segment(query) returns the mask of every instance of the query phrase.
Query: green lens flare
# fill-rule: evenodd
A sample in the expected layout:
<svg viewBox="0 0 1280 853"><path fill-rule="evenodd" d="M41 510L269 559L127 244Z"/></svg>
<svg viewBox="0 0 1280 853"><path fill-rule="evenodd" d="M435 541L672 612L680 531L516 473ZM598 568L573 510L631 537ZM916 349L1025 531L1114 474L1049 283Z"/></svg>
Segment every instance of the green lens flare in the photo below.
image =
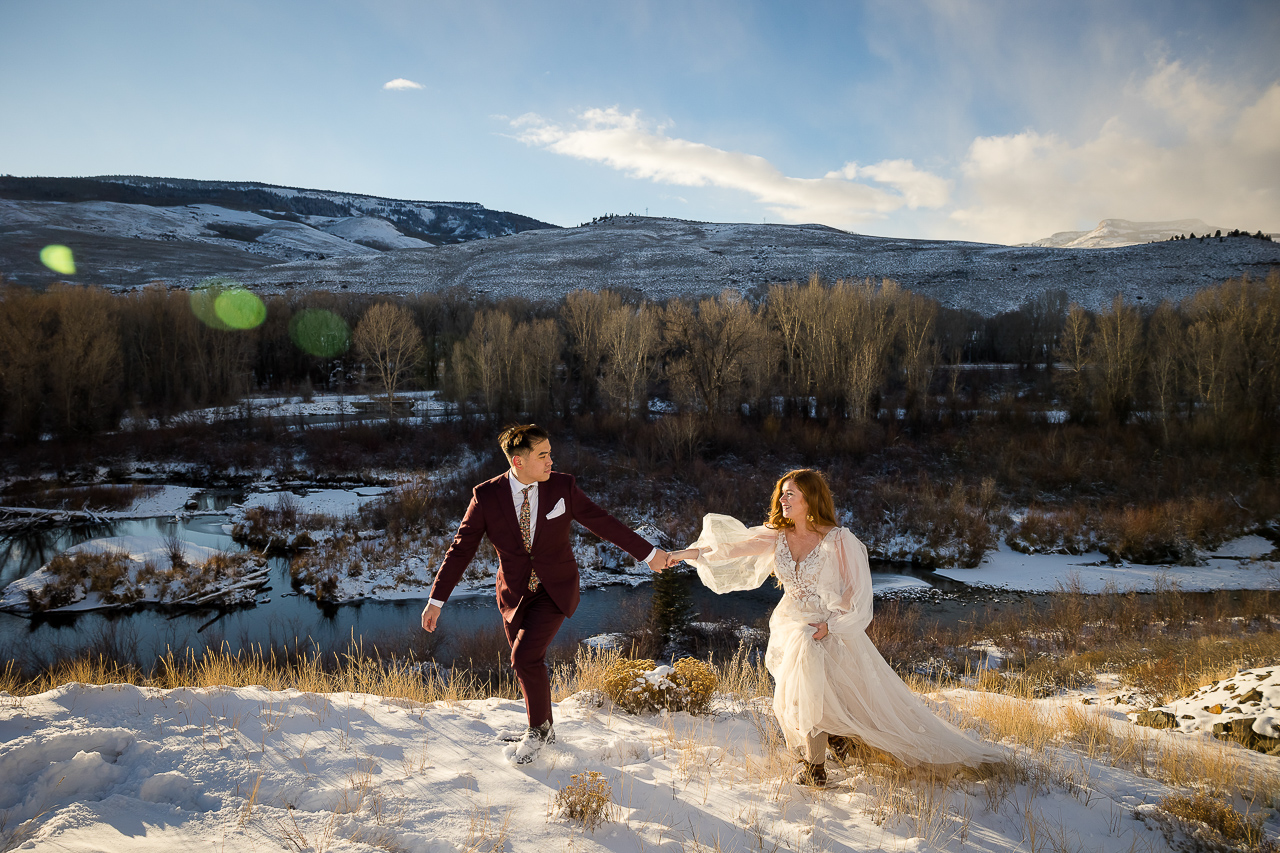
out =
<svg viewBox="0 0 1280 853"><path fill-rule="evenodd" d="M226 330L230 328L217 314L216 303L218 296L230 289L238 287L237 283L229 279L214 277L205 280L191 292L190 301L193 314L205 325L215 329Z"/></svg>
<svg viewBox="0 0 1280 853"><path fill-rule="evenodd" d="M231 329L244 330L255 328L264 322L267 312L266 306L256 294L242 288L238 288L220 292L214 299L214 311L218 319Z"/></svg>
<svg viewBox="0 0 1280 853"><path fill-rule="evenodd" d="M53 244L43 248L40 253L40 259L45 266L58 273L65 275L74 275L76 271L72 250L65 245Z"/></svg>
<svg viewBox="0 0 1280 853"><path fill-rule="evenodd" d="M289 328L291 338L298 347L311 355L323 358L333 357L345 351L350 346L350 331L346 322L333 312L322 309L307 309L297 314L292 318Z"/></svg>

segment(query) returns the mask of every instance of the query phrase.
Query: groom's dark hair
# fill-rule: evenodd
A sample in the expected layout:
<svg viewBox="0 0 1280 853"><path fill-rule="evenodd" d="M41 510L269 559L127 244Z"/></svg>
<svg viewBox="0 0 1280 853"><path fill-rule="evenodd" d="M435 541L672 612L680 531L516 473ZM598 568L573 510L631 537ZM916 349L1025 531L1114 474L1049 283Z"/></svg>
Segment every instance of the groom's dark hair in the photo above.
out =
<svg viewBox="0 0 1280 853"><path fill-rule="evenodd" d="M530 451L535 444L545 440L549 440L549 434L542 428L535 424L509 426L499 435L499 445L509 462L517 455Z"/></svg>

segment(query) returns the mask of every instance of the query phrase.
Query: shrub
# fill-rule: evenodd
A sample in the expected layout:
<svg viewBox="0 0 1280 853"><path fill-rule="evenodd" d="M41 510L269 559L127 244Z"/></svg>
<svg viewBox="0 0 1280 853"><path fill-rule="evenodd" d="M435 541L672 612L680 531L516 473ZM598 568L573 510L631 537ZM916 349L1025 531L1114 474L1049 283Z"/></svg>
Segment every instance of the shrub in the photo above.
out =
<svg viewBox="0 0 1280 853"><path fill-rule="evenodd" d="M689 657L676 662L674 666L656 665L652 659L619 659L610 666L604 678L604 690L617 706L633 714L648 713L663 709L674 711L683 710L692 713L705 713L718 683L714 670L706 663Z"/></svg>
<svg viewBox="0 0 1280 853"><path fill-rule="evenodd" d="M703 661L692 658L684 658L674 663L674 680L682 692L683 710L693 714L702 714L707 712L715 691L718 685L718 678L713 668Z"/></svg>
<svg viewBox="0 0 1280 853"><path fill-rule="evenodd" d="M408 533L443 533L448 529L454 507L440 500L435 488L428 480L415 480L397 487L363 506L358 513L361 523L374 530L386 530L393 534Z"/></svg>
<svg viewBox="0 0 1280 853"><path fill-rule="evenodd" d="M1074 508L1056 512L1031 508L1015 523L1006 536L1006 543L1015 550L1024 553L1055 553L1082 554L1094 545L1088 531L1088 520L1084 512Z"/></svg>
<svg viewBox="0 0 1280 853"><path fill-rule="evenodd" d="M565 817L578 822L592 832L601 824L612 820L615 808L613 801L613 789L601 772L593 771L583 773L571 775L571 783L559 790L556 796L556 806Z"/></svg>
<svg viewBox="0 0 1280 853"><path fill-rule="evenodd" d="M1211 850L1220 845L1212 844L1219 838L1204 838L1203 827L1207 827L1212 834L1227 842L1233 847L1244 847L1250 850L1275 851L1276 843L1267 838L1262 828L1261 814L1249 820L1231 805L1203 791L1198 791L1189 796L1174 794L1164 797L1159 804L1160 808L1183 823L1188 835L1201 842L1200 847ZM1184 824L1199 824L1195 829Z"/></svg>

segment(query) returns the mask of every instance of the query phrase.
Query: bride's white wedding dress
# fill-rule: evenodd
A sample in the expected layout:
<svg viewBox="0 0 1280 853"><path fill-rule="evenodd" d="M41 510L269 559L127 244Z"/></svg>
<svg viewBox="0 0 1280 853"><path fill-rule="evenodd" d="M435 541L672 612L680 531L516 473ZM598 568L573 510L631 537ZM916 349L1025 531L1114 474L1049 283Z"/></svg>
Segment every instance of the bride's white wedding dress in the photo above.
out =
<svg viewBox="0 0 1280 853"><path fill-rule="evenodd" d="M765 527L748 528L730 516L710 514L705 517L701 535L692 547L712 550L693 561L702 582L716 594L759 587L773 573L780 579L785 593L771 616L766 665L776 683L773 708L790 748L801 749L808 736L818 733L853 736L909 765L978 765L1006 760L1007 754L1001 747L977 740L932 713L895 673L865 634L872 617L872 586L866 546L845 528L833 528L810 553L796 562L781 531ZM827 622L829 634L814 642L812 623Z"/></svg>

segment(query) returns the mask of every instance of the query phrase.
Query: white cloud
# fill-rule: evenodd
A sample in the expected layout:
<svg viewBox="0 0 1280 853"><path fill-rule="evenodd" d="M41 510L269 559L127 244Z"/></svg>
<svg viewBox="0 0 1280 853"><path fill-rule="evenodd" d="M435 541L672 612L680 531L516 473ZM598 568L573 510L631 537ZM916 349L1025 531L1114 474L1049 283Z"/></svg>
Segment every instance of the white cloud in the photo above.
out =
<svg viewBox="0 0 1280 853"><path fill-rule="evenodd" d="M572 126L558 125L532 113L512 121L522 142L568 156L603 163L634 177L677 186L726 188L750 193L783 222L821 222L844 227L876 219L904 207L940 207L948 201L949 182L916 168L909 160L894 160L863 167L851 163L820 178L788 177L762 157L667 136L665 126L646 123L636 111L625 115L616 108L586 110ZM865 177L879 186L857 181Z"/></svg>
<svg viewBox="0 0 1280 853"><path fill-rule="evenodd" d="M849 228L879 220L881 231L1007 243L1028 242L1061 231L1092 227L1104 217L1151 221L1197 218L1228 228L1280 230L1280 80L1260 90L1191 70L1178 62L1158 61L1128 83L1114 86L1113 96L1090 104L1097 117L1078 115L1066 123L1074 133L1032 127L1017 133L975 137L942 175L919 168L909 159L888 159L866 166L853 161L813 179L786 175L765 158L668 135L669 127L614 108L588 110L563 124L532 113L510 121L521 142L569 157L605 164L634 178L680 187L716 187L746 193L767 210L771 221L814 222Z"/></svg>
<svg viewBox="0 0 1280 853"><path fill-rule="evenodd" d="M425 89L424 85L404 78L397 78L387 82L383 86L383 90L416 90Z"/></svg>
<svg viewBox="0 0 1280 853"><path fill-rule="evenodd" d="M1256 96L1242 97L1231 87L1219 86L1175 63L1159 63L1151 74L1128 91L1127 110L1104 121L1092 137L1075 143L1054 134L1027 130L1017 134L976 138L962 163L958 208L950 212L950 235L1004 242L1024 242L1112 218L1146 221L1198 218L1227 227L1271 230L1280 227L1280 81Z"/></svg>

